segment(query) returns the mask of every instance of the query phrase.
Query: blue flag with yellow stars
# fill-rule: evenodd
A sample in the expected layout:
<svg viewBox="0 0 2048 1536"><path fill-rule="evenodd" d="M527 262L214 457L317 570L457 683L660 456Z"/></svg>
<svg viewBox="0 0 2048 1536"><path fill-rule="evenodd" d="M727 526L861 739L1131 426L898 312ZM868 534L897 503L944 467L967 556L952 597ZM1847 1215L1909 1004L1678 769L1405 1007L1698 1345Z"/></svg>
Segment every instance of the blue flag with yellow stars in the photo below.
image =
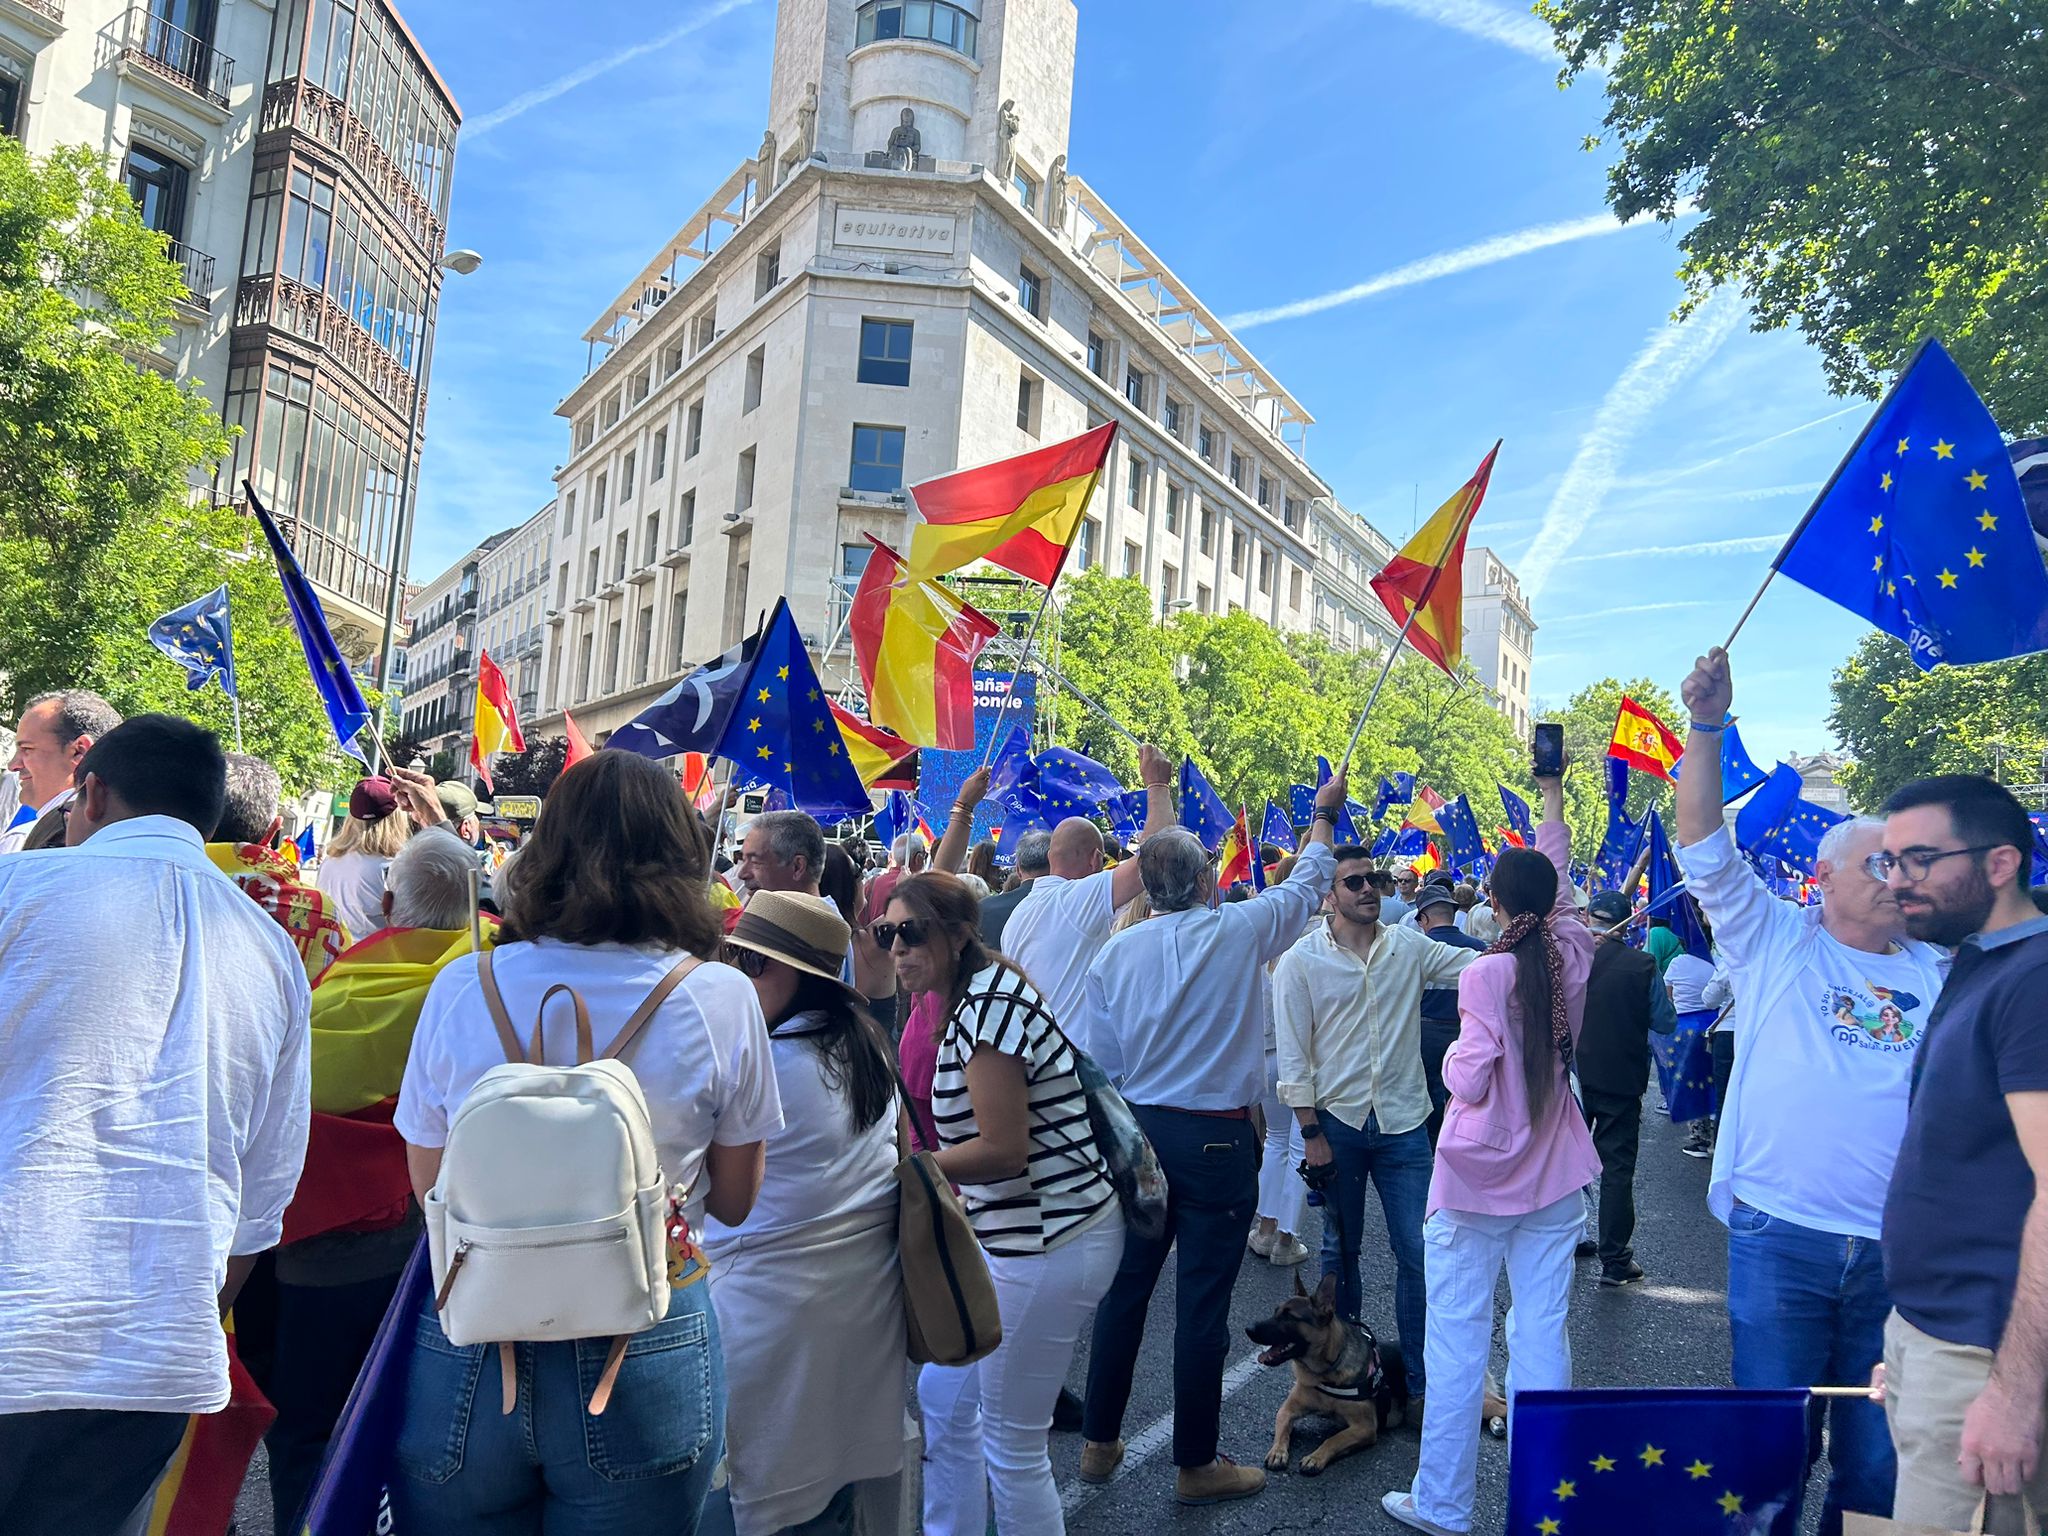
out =
<svg viewBox="0 0 2048 1536"><path fill-rule="evenodd" d="M1031 774L1033 765L1029 744L1029 733L1017 724L1004 725L999 744L989 763L990 773L987 795L989 799L999 801Z"/></svg>
<svg viewBox="0 0 2048 1536"><path fill-rule="evenodd" d="M1920 668L2006 659L2048 649L2048 581L2011 456L1993 417L1938 340L1922 346L1774 563L1776 569L1905 642Z"/></svg>
<svg viewBox="0 0 2048 1536"><path fill-rule="evenodd" d="M1417 858L1430 850L1429 835L1420 828L1405 827L1393 830L1393 839L1390 849L1391 854L1396 857Z"/></svg>
<svg viewBox="0 0 2048 1536"><path fill-rule="evenodd" d="M1267 803L1259 836L1260 842L1291 852L1298 852L1298 841L1292 824L1285 813L1270 798Z"/></svg>
<svg viewBox="0 0 2048 1536"><path fill-rule="evenodd" d="M1091 816L1097 806L1112 796L1123 793L1123 785L1106 766L1074 750L1056 746L1038 754L1035 760L1039 793L1049 809L1072 815Z"/></svg>
<svg viewBox="0 0 2048 1536"><path fill-rule="evenodd" d="M1813 804L1802 798L1803 781L1795 769L1781 762L1737 814L1734 833L1738 847L1749 853L1772 857L1809 875L1813 874L1819 841L1830 827L1848 818L1843 814Z"/></svg>
<svg viewBox="0 0 2048 1536"><path fill-rule="evenodd" d="M1388 809L1396 805L1412 805L1416 786L1416 775L1412 773L1396 773L1388 777L1382 776L1370 818L1376 823L1384 817Z"/></svg>
<svg viewBox="0 0 2048 1536"><path fill-rule="evenodd" d="M295 839L299 860L302 865L312 860L315 856L316 850L313 827L309 824Z"/></svg>
<svg viewBox="0 0 2048 1536"><path fill-rule="evenodd" d="M1450 862L1454 869L1464 870L1474 867L1485 857L1486 849L1473 812L1465 795L1461 794L1436 810L1436 818L1449 840Z"/></svg>
<svg viewBox="0 0 2048 1536"><path fill-rule="evenodd" d="M1701 960L1711 962L1712 951L1693 899L1684 889L1685 883L1659 813L1652 808L1647 817L1647 843L1649 855L1645 873L1647 899L1651 910L1667 917L1685 952Z"/></svg>
<svg viewBox="0 0 2048 1536"><path fill-rule="evenodd" d="M1509 827L1524 839L1525 845L1533 845L1534 829L1531 807L1524 798L1504 785L1498 785L1498 792Z"/></svg>
<svg viewBox="0 0 2048 1536"><path fill-rule="evenodd" d="M220 677L222 690L232 699L237 697L232 644L229 591L225 583L212 592L161 616L148 627L147 637L156 648L186 670L188 691L203 689L215 674Z"/></svg>
<svg viewBox="0 0 2048 1536"><path fill-rule="evenodd" d="M1235 821L1200 769L1190 757L1182 762L1179 778L1179 824L1197 835L1206 849L1213 853L1220 848L1225 837L1233 828Z"/></svg>
<svg viewBox="0 0 2048 1536"><path fill-rule="evenodd" d="M1658 1536L1797 1536L1806 1475L1807 1393L1803 1388L1772 1390L1700 1388L1530 1390L1517 1394L1512 1425L1507 1530L1517 1536L1569 1536L1654 1530Z"/></svg>
<svg viewBox="0 0 2048 1536"><path fill-rule="evenodd" d="M1338 816L1333 828L1333 834L1337 847L1360 845L1361 835L1353 815L1353 806L1363 815L1365 807L1347 798L1339 807ZM1325 756L1317 755L1317 789L1326 783L1334 776L1334 770Z"/></svg>
<svg viewBox="0 0 2048 1536"><path fill-rule="evenodd" d="M373 715L329 628L322 605L276 525L256 495L252 484L246 478L243 483L249 506L256 517L278 567L286 601L309 667L310 675L342 752L368 763L355 739Z"/></svg>
<svg viewBox="0 0 2048 1536"><path fill-rule="evenodd" d="M1389 856L1393 851L1399 829L1387 828L1380 831L1369 850L1370 856L1376 859Z"/></svg>
<svg viewBox="0 0 2048 1536"><path fill-rule="evenodd" d="M1676 1026L1670 1034L1651 1033L1649 1039L1662 1093L1672 1124L1686 1124L1713 1114L1712 1067L1709 1034L1720 1013L1718 1009L1701 1009L1678 1015Z"/></svg>
<svg viewBox="0 0 2048 1536"><path fill-rule="evenodd" d="M1103 803L1103 809L1111 830L1119 840L1127 845L1138 837L1143 828L1148 809L1148 799L1146 790L1139 789L1108 797Z"/></svg>
<svg viewBox="0 0 2048 1536"><path fill-rule="evenodd" d="M1289 787L1289 810L1291 824L1297 827L1309 827L1312 822L1315 790L1311 787L1303 784L1294 784Z"/></svg>
<svg viewBox="0 0 2048 1536"><path fill-rule="evenodd" d="M897 838L915 826L916 816L909 795L902 791L890 791L883 805L874 815L872 829L874 838L885 851L893 850Z"/></svg>
<svg viewBox="0 0 2048 1536"><path fill-rule="evenodd" d="M1727 804L1765 783L1768 776L1748 755L1735 725L1731 720L1720 733L1720 764L1723 804ZM1672 768L1672 779L1679 780L1685 772L1686 760L1682 757Z"/></svg>

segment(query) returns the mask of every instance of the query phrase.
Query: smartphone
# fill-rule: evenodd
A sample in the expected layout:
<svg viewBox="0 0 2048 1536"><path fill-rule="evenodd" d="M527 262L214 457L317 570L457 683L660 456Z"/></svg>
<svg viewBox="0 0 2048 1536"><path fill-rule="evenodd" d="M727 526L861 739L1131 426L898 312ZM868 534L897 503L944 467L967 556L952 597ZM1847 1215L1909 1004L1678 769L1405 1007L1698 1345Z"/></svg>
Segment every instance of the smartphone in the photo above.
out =
<svg viewBox="0 0 2048 1536"><path fill-rule="evenodd" d="M1538 779L1562 777L1564 767L1564 727L1556 723L1538 723L1533 730L1532 775Z"/></svg>

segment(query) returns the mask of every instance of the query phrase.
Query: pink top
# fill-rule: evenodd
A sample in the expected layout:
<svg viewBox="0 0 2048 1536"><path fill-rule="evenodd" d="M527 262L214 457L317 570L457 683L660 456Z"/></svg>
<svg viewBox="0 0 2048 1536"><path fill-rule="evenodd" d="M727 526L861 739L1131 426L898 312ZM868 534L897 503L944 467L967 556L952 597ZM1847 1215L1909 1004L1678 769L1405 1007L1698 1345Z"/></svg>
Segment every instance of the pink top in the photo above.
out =
<svg viewBox="0 0 2048 1536"><path fill-rule="evenodd" d="M1438 1143L1427 1208L1510 1216L1535 1212L1594 1181L1602 1167L1561 1063L1555 1064L1555 1083L1540 1122L1532 1124L1525 1084L1519 1007L1514 996L1516 961L1506 954L1482 956L1459 976L1460 1034L1443 1059L1443 1079L1451 1094ZM1535 846L1558 870L1558 898L1548 922L1562 953L1570 1032L1575 1045L1581 1032L1594 937L1578 918L1568 873L1569 831L1563 823L1546 821L1536 829Z"/></svg>
<svg viewBox="0 0 2048 1536"><path fill-rule="evenodd" d="M904 1081L912 1097L910 1107L913 1134L917 1150L935 1151L939 1149L930 1105L938 1055L937 1029L944 1013L942 996L935 992L916 993L899 1042L899 1062Z"/></svg>

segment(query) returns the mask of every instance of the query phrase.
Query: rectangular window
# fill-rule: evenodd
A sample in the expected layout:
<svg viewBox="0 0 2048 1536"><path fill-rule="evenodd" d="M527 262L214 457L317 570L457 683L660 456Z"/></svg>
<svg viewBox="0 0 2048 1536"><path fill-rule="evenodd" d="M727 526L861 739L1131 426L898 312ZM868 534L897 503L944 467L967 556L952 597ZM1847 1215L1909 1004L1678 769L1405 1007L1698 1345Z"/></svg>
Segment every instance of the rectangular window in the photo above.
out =
<svg viewBox="0 0 2048 1536"><path fill-rule="evenodd" d="M1211 588L1204 584L1198 584L1197 590L1196 605L1198 611L1205 615L1211 613L1213 608L1213 600Z"/></svg>
<svg viewBox="0 0 2048 1536"><path fill-rule="evenodd" d="M1183 439L1187 408L1179 401L1168 397L1165 403L1164 420L1167 431L1177 439Z"/></svg>
<svg viewBox="0 0 2048 1536"><path fill-rule="evenodd" d="M660 556L659 538L660 520L659 511L648 513L644 523L642 566L653 565Z"/></svg>
<svg viewBox="0 0 2048 1536"><path fill-rule="evenodd" d="M1302 607L1303 589L1303 573L1299 567L1291 567L1289 575L1289 599L1290 607L1298 611Z"/></svg>
<svg viewBox="0 0 2048 1536"><path fill-rule="evenodd" d="M146 226L178 240L183 234L187 191L190 173L186 167L139 143L133 143L128 150L125 174L128 190ZM298 275L295 252L293 275Z"/></svg>
<svg viewBox="0 0 2048 1536"><path fill-rule="evenodd" d="M1127 465L1127 504L1134 509L1142 508L1145 473L1145 465L1138 459L1132 456Z"/></svg>
<svg viewBox="0 0 2048 1536"><path fill-rule="evenodd" d="M717 336L715 306L699 313L692 321L692 354L700 353L711 345Z"/></svg>
<svg viewBox="0 0 2048 1536"><path fill-rule="evenodd" d="M1084 519L1080 526L1076 547L1077 569L1083 571L1091 567L1095 560L1095 547L1098 530L1098 525L1093 519Z"/></svg>
<svg viewBox="0 0 2048 1536"><path fill-rule="evenodd" d="M1145 404L1145 388L1146 376L1134 366L1127 367L1123 391L1125 397L1132 406L1142 411Z"/></svg>
<svg viewBox="0 0 2048 1536"><path fill-rule="evenodd" d="M607 628L604 667L604 690L608 693L616 691L620 685L619 672L623 622L614 618Z"/></svg>
<svg viewBox="0 0 2048 1536"><path fill-rule="evenodd" d="M913 322L873 319L862 319L857 382L893 386L906 386L910 383L913 331Z"/></svg>
<svg viewBox="0 0 2048 1536"><path fill-rule="evenodd" d="M1270 512L1273 508L1273 486L1270 477L1262 471L1257 476L1257 493L1256 498L1260 506L1266 509Z"/></svg>
<svg viewBox="0 0 2048 1536"><path fill-rule="evenodd" d="M1019 166L1013 174L1012 185L1021 206L1028 211L1035 213L1038 209L1039 193L1039 184Z"/></svg>
<svg viewBox="0 0 2048 1536"><path fill-rule="evenodd" d="M1140 572L1142 560L1142 551L1139 545L1127 540L1124 545L1122 574L1126 578L1136 578Z"/></svg>
<svg viewBox="0 0 2048 1536"><path fill-rule="evenodd" d="M750 413L761 405L765 370L765 345L751 352L746 359L742 414Z"/></svg>
<svg viewBox="0 0 2048 1536"><path fill-rule="evenodd" d="M741 453L738 459L734 510L743 514L753 506L755 487L756 449L750 448Z"/></svg>
<svg viewBox="0 0 2048 1536"><path fill-rule="evenodd" d="M757 258L755 272L755 296L757 300L763 297L780 283L780 246L778 244Z"/></svg>
<svg viewBox="0 0 2048 1536"><path fill-rule="evenodd" d="M564 498L564 509L561 530L562 534L566 535L572 532L575 526L576 499L577 493L572 489Z"/></svg>
<svg viewBox="0 0 2048 1536"><path fill-rule="evenodd" d="M684 665L684 641L687 612L687 591L678 590L672 595L669 619L668 665L671 672L682 672Z"/></svg>
<svg viewBox="0 0 2048 1536"><path fill-rule="evenodd" d="M600 431L608 431L617 425L621 415L621 403L618 395L613 395L600 406Z"/></svg>
<svg viewBox="0 0 2048 1536"><path fill-rule="evenodd" d="M685 460L694 459L702 449L704 418L704 402L700 399L688 405L686 416L686 439L684 453Z"/></svg>
<svg viewBox="0 0 2048 1536"><path fill-rule="evenodd" d="M594 421L591 415L586 415L576 422L574 430L574 451L580 453L589 447L594 438Z"/></svg>
<svg viewBox="0 0 2048 1536"><path fill-rule="evenodd" d="M1166 489L1165 522L1166 533L1177 534L1179 530L1182 493L1179 487L1170 485Z"/></svg>
<svg viewBox="0 0 2048 1536"><path fill-rule="evenodd" d="M1043 277L1028 267L1020 267L1018 282L1018 303L1035 318L1043 319Z"/></svg>
<svg viewBox="0 0 2048 1536"><path fill-rule="evenodd" d="M21 137L21 105L23 90L21 81L8 74L0 74L0 132L15 137Z"/></svg>
<svg viewBox="0 0 2048 1536"><path fill-rule="evenodd" d="M689 549L693 543L694 533L694 519L696 508L696 491L693 489L682 494L679 498L674 547L678 549Z"/></svg>
<svg viewBox="0 0 2048 1536"><path fill-rule="evenodd" d="M570 569L566 562L559 566L554 606L558 612L567 606L567 597Z"/></svg>
<svg viewBox="0 0 2048 1536"><path fill-rule="evenodd" d="M593 634L586 632L580 639L577 675L577 699L579 703L592 697L593 678L592 671L594 640Z"/></svg>
<svg viewBox="0 0 2048 1536"><path fill-rule="evenodd" d="M659 481L665 477L668 446L668 430L663 428L656 431L652 441L652 463L650 473L650 481Z"/></svg>
<svg viewBox="0 0 2048 1536"><path fill-rule="evenodd" d="M1258 568L1258 589L1262 592L1271 592L1272 554L1269 549L1262 548L1259 553Z"/></svg>
<svg viewBox="0 0 2048 1536"><path fill-rule="evenodd" d="M633 681L636 686L647 682L651 670L654 609L651 602L642 606L639 611L635 644L635 661Z"/></svg>
<svg viewBox="0 0 2048 1536"><path fill-rule="evenodd" d="M1241 491L1247 488L1249 471L1247 462L1241 454L1233 450L1229 459L1229 479Z"/></svg>
<svg viewBox="0 0 2048 1536"><path fill-rule="evenodd" d="M622 581L626 575L629 551L629 534L621 530L615 541L614 581Z"/></svg>
<svg viewBox="0 0 2048 1536"><path fill-rule="evenodd" d="M1233 575L1242 575L1244 571L1245 540L1242 530L1233 528L1231 532L1230 547L1230 568Z"/></svg>
<svg viewBox="0 0 2048 1536"><path fill-rule="evenodd" d="M588 596L594 594L598 585L600 554L599 550L593 549L587 552L584 594Z"/></svg>
<svg viewBox="0 0 2048 1536"><path fill-rule="evenodd" d="M892 493L902 491L905 430L899 427L856 425L853 430L852 452L848 485L856 491Z"/></svg>
<svg viewBox="0 0 2048 1536"><path fill-rule="evenodd" d="M644 401L650 392L651 384L651 373L647 370L642 370L631 381L628 388L629 404L636 405Z"/></svg>
<svg viewBox="0 0 2048 1536"><path fill-rule="evenodd" d="M1020 374L1017 408L1017 425L1019 429L1035 437L1039 432L1039 402L1042 391L1040 383L1029 374Z"/></svg>
<svg viewBox="0 0 2048 1536"><path fill-rule="evenodd" d="M619 500L622 505L633 496L637 464L637 453L629 450L623 457L621 465L619 489Z"/></svg>
<svg viewBox="0 0 2048 1536"><path fill-rule="evenodd" d="M609 473L600 473L595 481L593 506L591 516L593 522L604 518L607 509L608 501Z"/></svg>
<svg viewBox="0 0 2048 1536"><path fill-rule="evenodd" d="M1162 568L1161 589L1162 608L1170 610L1172 604L1179 598L1179 572L1173 565L1167 565Z"/></svg>
<svg viewBox="0 0 2048 1536"><path fill-rule="evenodd" d="M1215 460L1215 435L1212 429L1205 426L1198 431L1198 457L1214 466Z"/></svg>
<svg viewBox="0 0 2048 1536"><path fill-rule="evenodd" d="M1214 513L1212 508L1205 504L1201 509L1199 523L1199 549L1203 555L1213 554Z"/></svg>
<svg viewBox="0 0 2048 1536"><path fill-rule="evenodd" d="M1107 357L1107 348L1103 338L1091 330L1086 337L1087 355L1087 366L1090 372L1099 377L1106 377Z"/></svg>
<svg viewBox="0 0 2048 1536"><path fill-rule="evenodd" d="M1283 521L1286 527L1292 531L1300 531L1303 520L1303 503L1300 498L1289 496L1283 499Z"/></svg>

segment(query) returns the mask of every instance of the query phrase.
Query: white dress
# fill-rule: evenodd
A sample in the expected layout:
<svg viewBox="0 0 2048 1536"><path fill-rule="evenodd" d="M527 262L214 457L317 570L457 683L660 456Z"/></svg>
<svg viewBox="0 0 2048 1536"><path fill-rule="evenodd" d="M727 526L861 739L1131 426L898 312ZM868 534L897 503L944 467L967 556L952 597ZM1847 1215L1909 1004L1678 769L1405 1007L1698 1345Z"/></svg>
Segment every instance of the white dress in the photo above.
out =
<svg viewBox="0 0 2048 1536"><path fill-rule="evenodd" d="M732 1506L739 1536L776 1532L811 1519L848 1483L894 1477L903 1469L906 1335L897 1258L896 1113L894 1103L875 1125L856 1134L844 1094L824 1079L822 1056L802 1035L815 1018L801 1015L780 1025L770 1041L785 1126L767 1140L763 1186L747 1221L733 1228L707 1218L702 1230L727 1379L727 1444ZM828 1434L793 1432L802 1425L831 1426Z"/></svg>

